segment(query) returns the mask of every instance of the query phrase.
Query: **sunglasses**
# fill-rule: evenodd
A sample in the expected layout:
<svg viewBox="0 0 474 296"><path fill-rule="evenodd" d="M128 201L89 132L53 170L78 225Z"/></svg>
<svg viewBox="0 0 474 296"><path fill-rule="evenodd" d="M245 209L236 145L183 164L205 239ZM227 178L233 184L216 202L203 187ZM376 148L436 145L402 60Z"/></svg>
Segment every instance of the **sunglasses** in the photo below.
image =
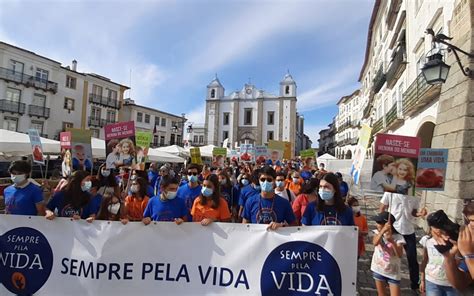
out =
<svg viewBox="0 0 474 296"><path fill-rule="evenodd" d="M260 180L259 178L260 182L266 182L264 181L273 182L273 178L269 177L265 178L260 178Z"/></svg>
<svg viewBox="0 0 474 296"><path fill-rule="evenodd" d="M241 178L241 180L245 180L243 179L247 180L249 179L245 177L246 178Z"/></svg>
<svg viewBox="0 0 474 296"><path fill-rule="evenodd" d="M194 175L192 176L196 176L199 174L196 172L190 172L186 173L188 174L188 176Z"/></svg>

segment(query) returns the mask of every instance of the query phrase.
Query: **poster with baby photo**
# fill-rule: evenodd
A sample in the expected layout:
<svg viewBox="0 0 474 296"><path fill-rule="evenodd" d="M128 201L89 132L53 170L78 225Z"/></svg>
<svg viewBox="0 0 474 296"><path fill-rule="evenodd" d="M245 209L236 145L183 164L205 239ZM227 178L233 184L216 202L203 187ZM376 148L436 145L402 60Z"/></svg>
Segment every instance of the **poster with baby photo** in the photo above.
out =
<svg viewBox="0 0 474 296"><path fill-rule="evenodd" d="M448 149L443 149L421 148L418 163L418 167L416 175L416 190L439 191L444 191L446 171L447 167L448 155Z"/></svg>
<svg viewBox="0 0 474 296"><path fill-rule="evenodd" d="M67 131L65 132L61 132L60 135L60 142L62 161L61 168L62 176L65 178L71 176L72 172L72 163L71 142L71 132Z"/></svg>
<svg viewBox="0 0 474 296"><path fill-rule="evenodd" d="M126 122L121 122L104 126L106 145L106 169L117 169L121 167L132 167L135 163L136 152L135 131L134 121L130 121Z"/></svg>
<svg viewBox="0 0 474 296"><path fill-rule="evenodd" d="M136 145L136 162L135 169L138 170L145 170L145 163L147 162L148 158L148 152L152 138L152 132L136 131L135 135Z"/></svg>
<svg viewBox="0 0 474 296"><path fill-rule="evenodd" d="M83 129L70 128L66 130L71 133L71 146L72 162L72 166L74 171L80 170L91 171L93 167L93 160L91 142L92 131Z"/></svg>
<svg viewBox="0 0 474 296"><path fill-rule="evenodd" d="M371 182L371 190L382 192L389 192L407 195L414 195L415 191L415 179L421 142L420 138L385 134L378 134L375 143L375 151Z"/></svg>

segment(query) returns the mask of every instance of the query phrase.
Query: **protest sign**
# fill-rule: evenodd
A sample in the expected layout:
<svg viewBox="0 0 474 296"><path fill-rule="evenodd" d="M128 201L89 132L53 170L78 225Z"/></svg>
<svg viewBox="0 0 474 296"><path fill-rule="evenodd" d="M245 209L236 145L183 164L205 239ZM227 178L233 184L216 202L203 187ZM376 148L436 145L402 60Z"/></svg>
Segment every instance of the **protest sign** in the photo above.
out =
<svg viewBox="0 0 474 296"><path fill-rule="evenodd" d="M71 142L71 132L67 131L68 132L61 132L60 135L60 143L62 159L62 176L65 177L69 177L72 173L72 163Z"/></svg>
<svg viewBox="0 0 474 296"><path fill-rule="evenodd" d="M407 195L414 195L415 187L415 174L417 166L420 146L421 142L419 138L386 134L377 134L375 145L375 152L371 184L371 190L392 192Z"/></svg>
<svg viewBox="0 0 474 296"><path fill-rule="evenodd" d="M191 163L201 165L203 164L201 156L200 149L199 147L194 147L196 148L190 148Z"/></svg>
<svg viewBox="0 0 474 296"><path fill-rule="evenodd" d="M360 177L360 173L365 159L368 146L372 130L371 127L363 123L361 129L359 132L359 138L358 143L355 150L353 162L350 170L350 174L353 180L354 184L359 184Z"/></svg>
<svg viewBox="0 0 474 296"><path fill-rule="evenodd" d="M53 222L40 217L28 217L17 215L5 215L0 224L0 295L198 295L261 295L266 296L285 295L356 295L357 255L358 229L352 226L327 226L287 227L267 232L268 225L217 223L204 227L196 223L185 223L181 225L165 222L157 222L147 226L139 222L130 222L125 226L119 222L95 221L91 224L83 220L71 221L67 218L57 218ZM137 248L138 243L140 247L140 252L130 252Z"/></svg>
<svg viewBox="0 0 474 296"><path fill-rule="evenodd" d="M314 149L309 149L305 150L301 150L300 153L301 160L303 161L304 165L302 169L304 171L310 171L315 170L314 164L316 163L316 154Z"/></svg>
<svg viewBox="0 0 474 296"><path fill-rule="evenodd" d="M136 156L135 127L133 120L127 122L123 122L107 125L105 126L106 156L106 169L114 169L122 166L129 167L134 165Z"/></svg>
<svg viewBox="0 0 474 296"><path fill-rule="evenodd" d="M255 150L252 144L241 144L240 149L240 161L243 162L254 162L255 160Z"/></svg>
<svg viewBox="0 0 474 296"><path fill-rule="evenodd" d="M71 150L72 158L73 170L82 170L91 171L93 168L93 158L92 154L91 139L92 133L90 130L70 128L67 131L71 133Z"/></svg>
<svg viewBox="0 0 474 296"><path fill-rule="evenodd" d="M290 142L284 141L284 147L283 158L287 160L289 160L293 158L292 151L292 143Z"/></svg>
<svg viewBox="0 0 474 296"><path fill-rule="evenodd" d="M29 137L32 149L33 162L36 163L44 165L44 161L43 150L40 137L38 131L35 129L29 129L28 132Z"/></svg>
<svg viewBox="0 0 474 296"><path fill-rule="evenodd" d="M227 154L227 148L224 148L214 147L212 153L212 166L217 168L218 167L223 168L224 166L224 162L226 158Z"/></svg>
<svg viewBox="0 0 474 296"><path fill-rule="evenodd" d="M271 160L273 165L279 164L283 157L285 149L285 143L281 141L270 140L268 144L269 156Z"/></svg>
<svg viewBox="0 0 474 296"><path fill-rule="evenodd" d="M416 176L416 190L440 191L444 190L447 165L448 157L448 149L441 149L421 148L418 160L418 168Z"/></svg>
<svg viewBox="0 0 474 296"><path fill-rule="evenodd" d="M136 148L136 158L135 163L136 161L135 169L138 170L145 170L145 164L147 161L148 151L152 140L152 136L151 132L138 131L137 130L135 134Z"/></svg>
<svg viewBox="0 0 474 296"><path fill-rule="evenodd" d="M264 164L266 161L268 157L268 150L266 146L255 146L255 155L256 163L259 164Z"/></svg>
<svg viewBox="0 0 474 296"><path fill-rule="evenodd" d="M230 153L230 158L231 162L238 162L240 153L239 154L239 150L231 150Z"/></svg>

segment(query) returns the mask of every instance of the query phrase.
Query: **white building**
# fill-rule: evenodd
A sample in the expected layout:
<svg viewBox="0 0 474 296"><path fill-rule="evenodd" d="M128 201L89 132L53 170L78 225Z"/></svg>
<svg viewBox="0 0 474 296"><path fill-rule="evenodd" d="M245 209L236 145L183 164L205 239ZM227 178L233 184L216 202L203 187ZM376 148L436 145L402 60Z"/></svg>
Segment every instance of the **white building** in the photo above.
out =
<svg viewBox="0 0 474 296"><path fill-rule="evenodd" d="M256 145L265 145L270 140L288 141L292 143L292 154L295 155L296 143L296 122L297 118L296 105L297 97L296 84L291 75L287 74L280 83L280 90L278 96L256 88L253 84L245 84L241 90L225 95L225 90L217 77L207 86L206 111L205 128L207 132L207 144L221 145L227 137L232 146L247 142Z"/></svg>
<svg viewBox="0 0 474 296"><path fill-rule="evenodd" d="M342 97L338 102L338 114L336 115L335 122L336 133L335 138L336 144L335 153L337 158L344 159L351 159L356 147L358 140L360 127L364 109L361 103L362 99L360 97L360 90L356 90L350 95Z"/></svg>
<svg viewBox="0 0 474 296"><path fill-rule="evenodd" d="M195 147L203 146L207 145L205 127L203 124L188 124L187 132L188 132L189 145Z"/></svg>
<svg viewBox="0 0 474 296"><path fill-rule="evenodd" d="M93 136L103 138L104 134L102 127L108 123L117 122L124 91L129 88L114 82L107 78L94 74L77 72L77 62L73 61L71 66L63 67L61 63L27 50L6 43L0 42L0 94L4 94L0 101L0 128L21 132L26 132L31 128L37 129L39 133L48 138L59 139L59 133L68 127L83 128L90 128L93 132Z"/></svg>
<svg viewBox="0 0 474 296"><path fill-rule="evenodd" d="M132 99L125 99L121 110L120 121L134 121L136 130L141 131L145 131L153 133L152 144L153 147L157 147L173 145L182 145L183 136L186 119L183 113L181 116L172 114L148 107L136 104Z"/></svg>

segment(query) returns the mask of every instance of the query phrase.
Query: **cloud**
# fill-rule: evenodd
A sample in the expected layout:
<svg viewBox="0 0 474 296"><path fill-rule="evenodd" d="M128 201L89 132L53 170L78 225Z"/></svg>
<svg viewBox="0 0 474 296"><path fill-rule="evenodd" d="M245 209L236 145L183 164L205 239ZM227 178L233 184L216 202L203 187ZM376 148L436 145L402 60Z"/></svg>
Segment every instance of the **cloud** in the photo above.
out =
<svg viewBox="0 0 474 296"><path fill-rule="evenodd" d="M329 128L326 126L328 125L309 124L305 122L305 126L304 128L305 132L303 132L307 135L308 135L312 142L312 148L318 148L319 146L319 141L318 143L319 136L319 132L323 129Z"/></svg>
<svg viewBox="0 0 474 296"><path fill-rule="evenodd" d="M192 123L195 125L201 125L203 126L205 122L206 104L204 103L190 110L187 114L186 112L186 117L188 120L188 122Z"/></svg>

